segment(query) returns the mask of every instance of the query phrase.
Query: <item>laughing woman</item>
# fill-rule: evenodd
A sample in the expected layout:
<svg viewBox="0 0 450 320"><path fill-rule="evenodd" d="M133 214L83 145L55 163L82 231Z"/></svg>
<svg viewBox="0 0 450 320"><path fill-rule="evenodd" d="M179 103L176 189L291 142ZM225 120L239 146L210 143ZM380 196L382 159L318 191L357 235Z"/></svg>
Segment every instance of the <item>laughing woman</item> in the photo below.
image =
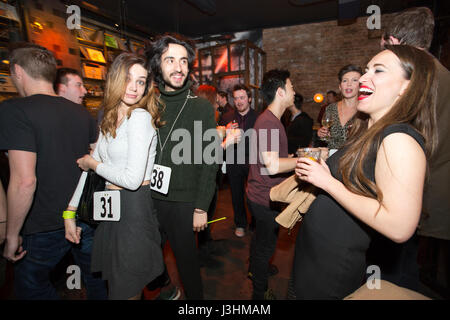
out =
<svg viewBox="0 0 450 320"><path fill-rule="evenodd" d="M102 221L96 229L92 251L91 272L102 272L102 278L108 281L109 289L109 299L138 299L144 286L163 272L163 264L158 225L153 207L149 184L153 167L157 143L155 126L159 126L160 116L152 83L151 74L148 73L145 59L131 53L123 53L114 60L107 77L104 104L104 117L100 126L101 132L92 156L87 155L77 160L78 166L84 170L92 169L106 180L106 190L120 190L120 221ZM80 234L74 219L65 219L66 237L69 241L78 243ZM67 210L76 210L84 183L84 173Z"/></svg>
<svg viewBox="0 0 450 320"><path fill-rule="evenodd" d="M359 80L361 86L358 109L369 116L366 120L357 119L346 144L325 162L318 163L305 158L299 158L296 169L297 177L322 189L306 215L296 241L293 276L297 299L342 299L362 285L366 274L366 253L373 238L382 235L393 244L406 243L413 235L418 225L422 202L422 195L428 159L432 153L436 142L434 130L434 105L436 84L434 80L434 64L430 55L413 47L400 45L388 47L369 62L365 73ZM415 260L418 252L412 252L405 259Z"/></svg>

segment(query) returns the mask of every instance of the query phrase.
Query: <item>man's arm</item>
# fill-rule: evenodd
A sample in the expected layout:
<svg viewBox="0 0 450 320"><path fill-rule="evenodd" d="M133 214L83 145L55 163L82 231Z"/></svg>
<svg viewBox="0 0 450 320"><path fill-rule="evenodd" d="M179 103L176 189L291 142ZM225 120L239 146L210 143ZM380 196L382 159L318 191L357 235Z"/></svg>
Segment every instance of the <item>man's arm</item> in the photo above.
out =
<svg viewBox="0 0 450 320"><path fill-rule="evenodd" d="M262 161L270 175L273 175L281 173L289 172L294 170L296 166L297 158L279 158L279 152L273 151L269 151L267 152L262 152Z"/></svg>
<svg viewBox="0 0 450 320"><path fill-rule="evenodd" d="M37 181L35 173L36 163L36 153L32 152L15 150L9 150L10 180L7 195L8 212L7 233L6 237L7 243L5 247L4 255L8 260L16 261L22 258L25 253L16 254L20 246L20 241L19 233L26 217L32 204Z"/></svg>

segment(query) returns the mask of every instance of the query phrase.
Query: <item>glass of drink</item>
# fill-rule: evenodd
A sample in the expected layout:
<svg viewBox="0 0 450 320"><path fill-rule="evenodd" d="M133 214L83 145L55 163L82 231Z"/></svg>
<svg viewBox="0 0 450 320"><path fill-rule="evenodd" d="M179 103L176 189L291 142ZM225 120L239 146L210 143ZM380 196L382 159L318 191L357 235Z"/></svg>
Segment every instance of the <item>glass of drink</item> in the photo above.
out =
<svg viewBox="0 0 450 320"><path fill-rule="evenodd" d="M330 137L330 129L333 123L331 115L325 114L324 115L321 121L322 126L328 129L329 131L328 136L327 136L321 139L327 142Z"/></svg>
<svg viewBox="0 0 450 320"><path fill-rule="evenodd" d="M319 162L319 161L321 154L321 149L319 148L299 148L297 151L297 156L300 157L306 157L317 162Z"/></svg>

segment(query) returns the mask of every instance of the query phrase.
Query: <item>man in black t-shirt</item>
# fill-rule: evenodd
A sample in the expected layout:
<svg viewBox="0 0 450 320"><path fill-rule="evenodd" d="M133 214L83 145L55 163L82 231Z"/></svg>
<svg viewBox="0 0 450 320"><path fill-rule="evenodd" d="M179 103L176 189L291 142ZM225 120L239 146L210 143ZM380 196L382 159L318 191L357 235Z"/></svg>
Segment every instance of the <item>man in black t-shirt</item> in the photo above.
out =
<svg viewBox="0 0 450 320"><path fill-rule="evenodd" d="M51 52L44 48L33 44L23 44L11 51L9 60L12 80L22 98L7 100L0 104L0 150L7 150L10 167L10 179L8 189L8 214L6 243L3 255L10 261L15 263L15 278L14 283L16 299L58 299L56 291L49 281L49 273L64 256L70 248L70 244L65 240L64 222L62 215L74 191L81 173L76 163L77 159L89 152L89 144L95 142L97 133L95 122L90 116L87 110L72 102L56 95L53 89L53 83L56 72L56 62Z"/></svg>

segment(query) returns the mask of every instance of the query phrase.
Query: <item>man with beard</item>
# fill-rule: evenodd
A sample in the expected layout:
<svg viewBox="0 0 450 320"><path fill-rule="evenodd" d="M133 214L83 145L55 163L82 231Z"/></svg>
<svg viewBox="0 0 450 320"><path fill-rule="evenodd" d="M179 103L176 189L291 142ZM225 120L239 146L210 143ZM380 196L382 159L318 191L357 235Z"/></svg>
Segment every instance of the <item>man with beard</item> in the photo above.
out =
<svg viewBox="0 0 450 320"><path fill-rule="evenodd" d="M194 232L204 230L207 226L207 212L215 191L216 175L218 168L217 163L207 164L203 158L203 150L208 143L202 140L200 144L195 138L199 136L203 137L205 130L212 130L213 138L217 145L216 151L220 148L219 141L215 127L214 109L207 100L194 96L191 87L192 83L188 78L195 59L194 47L188 40L177 34L166 34L157 39L148 53L149 62L161 94L160 98L165 108L162 118L165 125L158 129L158 144L151 184L153 190L152 195L160 226L163 243L168 240L175 256L178 270L184 289L186 299L203 299L203 290L195 236ZM178 290L163 290L174 293L169 298L176 299L179 295ZM185 146L187 141L187 149L179 146Z"/></svg>
<svg viewBox="0 0 450 320"><path fill-rule="evenodd" d="M248 139L242 139L239 144L234 144L234 158L230 159L226 158L227 163L226 170L232 195L232 202L234 214L234 220L236 228L234 233L238 237L244 237L247 226L247 215L244 201L245 185L249 170L249 146ZM234 121L236 126L245 132L253 127L257 117L257 113L250 107L251 99L251 93L250 89L243 85L238 84L233 87L233 97L235 105L235 109L223 115L221 122L222 125L227 125L228 128L232 126ZM238 152L242 152L242 148L238 148L240 144L245 144L245 154L238 154Z"/></svg>

